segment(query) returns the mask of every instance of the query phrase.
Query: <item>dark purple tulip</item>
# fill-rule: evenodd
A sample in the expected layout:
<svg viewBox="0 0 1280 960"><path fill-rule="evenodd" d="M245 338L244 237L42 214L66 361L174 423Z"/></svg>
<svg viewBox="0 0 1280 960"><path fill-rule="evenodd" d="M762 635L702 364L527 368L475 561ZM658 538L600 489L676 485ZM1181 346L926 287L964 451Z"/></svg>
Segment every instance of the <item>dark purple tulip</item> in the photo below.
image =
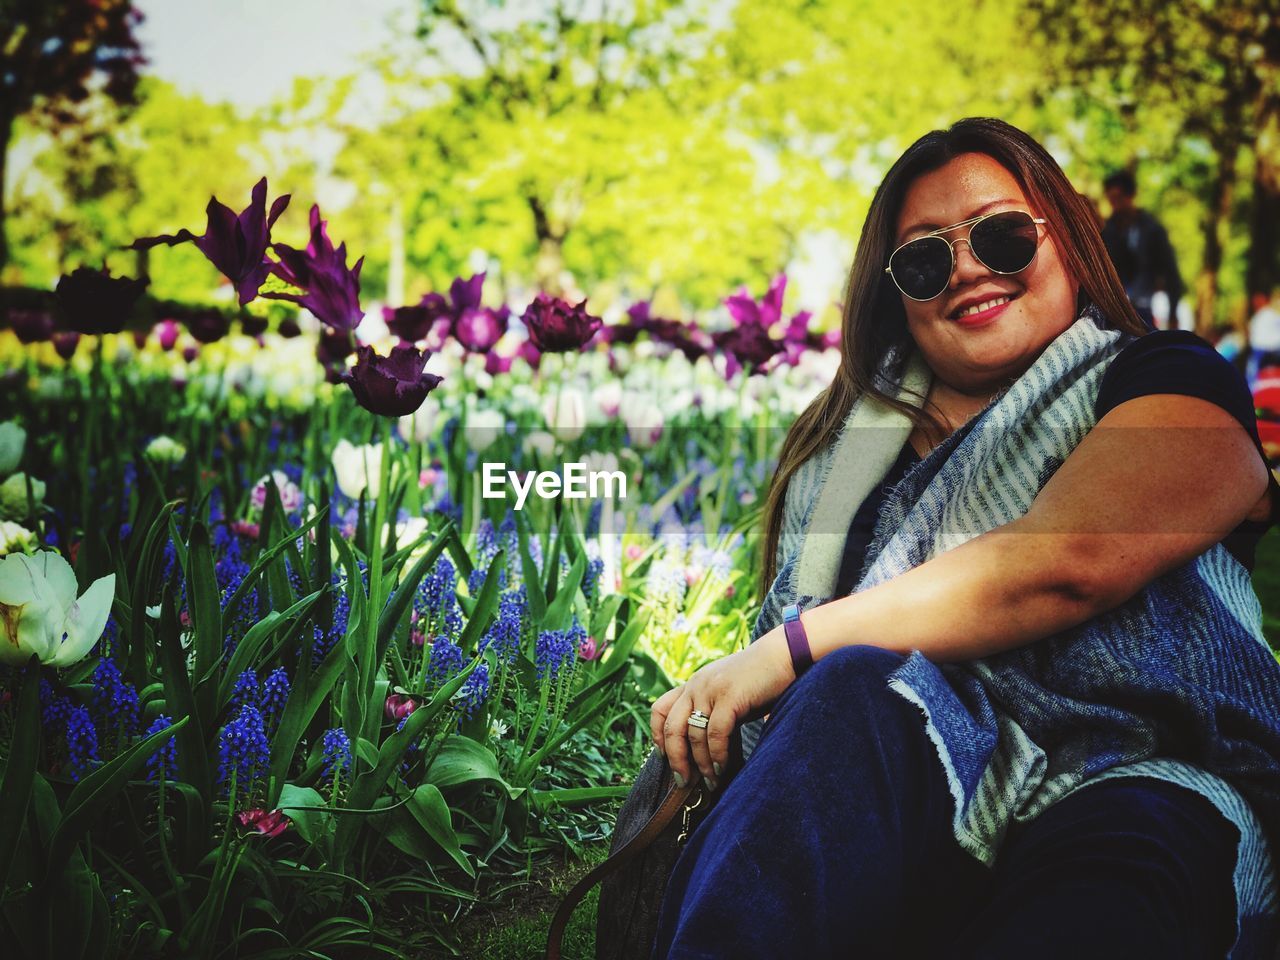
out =
<svg viewBox="0 0 1280 960"><path fill-rule="evenodd" d="M573 307L562 299L540 292L528 306L522 317L534 346L542 353L578 351L589 342L602 325L602 319L585 312L586 299Z"/></svg>
<svg viewBox="0 0 1280 960"><path fill-rule="evenodd" d="M155 330L160 347L163 351L168 352L174 348L181 330L179 324L172 319L165 319L155 326Z"/></svg>
<svg viewBox="0 0 1280 960"><path fill-rule="evenodd" d="M725 303L731 315L739 325L756 325L767 329L780 320L782 304L788 277L781 273L772 283L768 291L758 304L743 287L738 294L726 298Z"/></svg>
<svg viewBox="0 0 1280 960"><path fill-rule="evenodd" d="M522 359L535 371L540 368L541 357L542 353L531 340L526 340L519 345L516 352L516 356Z"/></svg>
<svg viewBox="0 0 1280 960"><path fill-rule="evenodd" d="M317 358L326 365L336 364L341 366L343 362L356 349L352 334L346 331L332 331L322 330L317 342Z"/></svg>
<svg viewBox="0 0 1280 960"><path fill-rule="evenodd" d="M204 235L197 237L184 228L174 235L164 235L138 239L132 245L132 249L147 249L160 244L172 246L186 242L193 242L214 266L235 285L242 306L254 299L273 266L266 256L272 227L289 202L290 195L280 196L273 202L269 214L266 209L267 180L264 176L252 189L250 204L238 215L212 196L206 209L207 225Z"/></svg>
<svg viewBox="0 0 1280 960"><path fill-rule="evenodd" d="M199 355L200 351L199 347L195 345L186 345L182 351L182 356L187 363L191 363L195 361Z"/></svg>
<svg viewBox="0 0 1280 960"><path fill-rule="evenodd" d="M145 278L133 279L124 277L112 278L106 269L98 270L82 266L69 274L61 277L55 290L55 296L65 327L83 334L120 333L135 304L142 294L149 281Z"/></svg>
<svg viewBox="0 0 1280 960"><path fill-rule="evenodd" d="M363 262L363 257L349 270L346 265L345 242L335 249L327 237L326 222L319 219L318 208L313 207L311 238L308 249L301 251L281 243L272 244L272 248L280 258L280 263L273 266L273 272L287 282L304 290L304 294L269 292L263 297L290 301L306 308L324 325L335 331L353 331L364 316L359 301L359 276Z"/></svg>
<svg viewBox="0 0 1280 960"><path fill-rule="evenodd" d="M194 311L182 318L187 329L194 339L203 344L215 343L225 337L230 332L231 322L229 317L217 310L209 309Z"/></svg>
<svg viewBox="0 0 1280 960"><path fill-rule="evenodd" d="M8 315L9 325L21 343L30 344L49 340L54 330L53 318L48 311L39 309L25 309L11 308Z"/></svg>
<svg viewBox="0 0 1280 960"><path fill-rule="evenodd" d="M131 332L136 349L141 350L145 348L149 335L149 331L145 330L135 330Z"/></svg>
<svg viewBox="0 0 1280 960"><path fill-rule="evenodd" d="M492 376L496 376L508 373L513 363L514 357L504 357L495 352L490 351L485 357L485 363L484 368L487 373Z"/></svg>
<svg viewBox="0 0 1280 960"><path fill-rule="evenodd" d="M262 335L266 330L268 326L268 321L265 317L249 314L243 314L240 318L240 324L242 332L247 336L256 338Z"/></svg>
<svg viewBox="0 0 1280 960"><path fill-rule="evenodd" d="M762 373L767 363L784 349L782 342L770 337L765 327L756 324L748 323L727 331L716 332L711 335L713 341L726 355L726 377L731 378L741 368L746 368L750 374Z"/></svg>
<svg viewBox="0 0 1280 960"><path fill-rule="evenodd" d="M55 331L51 336L51 340L58 355L65 361L70 361L76 352L81 336L80 332L72 331Z"/></svg>
<svg viewBox="0 0 1280 960"><path fill-rule="evenodd" d="M401 343L393 347L389 356L383 357L376 354L371 346L362 345L357 348L357 360L354 367L342 374L341 380L349 385L358 403L368 410L378 415L398 417L409 415L419 408L429 392L442 382L442 377L425 372L424 368L432 353Z"/></svg>
<svg viewBox="0 0 1280 960"><path fill-rule="evenodd" d="M449 304L443 295L431 291L423 297L419 304L395 308L383 307L383 317L389 330L402 340L409 342L422 341L428 337L436 323L449 315Z"/></svg>
<svg viewBox="0 0 1280 960"><path fill-rule="evenodd" d="M504 306L497 310L489 308L469 308L458 317L453 327L454 336L465 349L472 353L488 353L507 331L510 313L509 308Z"/></svg>
<svg viewBox="0 0 1280 960"><path fill-rule="evenodd" d="M283 338L290 339L300 336L302 331L296 319L292 317L286 317L280 321L277 330L278 334Z"/></svg>

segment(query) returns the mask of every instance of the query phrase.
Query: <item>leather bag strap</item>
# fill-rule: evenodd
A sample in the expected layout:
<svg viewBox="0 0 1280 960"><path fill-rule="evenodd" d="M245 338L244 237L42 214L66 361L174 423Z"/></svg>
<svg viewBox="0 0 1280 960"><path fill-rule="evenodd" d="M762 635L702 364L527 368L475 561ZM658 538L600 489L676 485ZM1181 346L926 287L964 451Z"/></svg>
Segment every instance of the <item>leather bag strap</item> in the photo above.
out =
<svg viewBox="0 0 1280 960"><path fill-rule="evenodd" d="M549 929L545 960L561 960L562 941L566 926L574 910L592 887L642 851L660 835L697 788L694 783L682 788L672 785L663 801L642 829L617 851L590 871L575 884L560 902Z"/></svg>

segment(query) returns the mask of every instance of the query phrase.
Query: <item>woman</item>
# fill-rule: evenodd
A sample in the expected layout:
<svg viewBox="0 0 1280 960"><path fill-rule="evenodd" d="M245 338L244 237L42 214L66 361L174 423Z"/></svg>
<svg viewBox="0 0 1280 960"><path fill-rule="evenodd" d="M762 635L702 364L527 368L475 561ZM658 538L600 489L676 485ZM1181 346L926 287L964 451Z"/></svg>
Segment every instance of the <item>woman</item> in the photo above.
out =
<svg viewBox="0 0 1280 960"><path fill-rule="evenodd" d="M750 759L687 845L667 887L656 957L1246 957L1269 955L1276 937L1274 883L1268 846L1280 833L1280 669L1262 640L1260 611L1248 577L1255 543L1280 508L1280 490L1261 456L1248 392L1238 375L1196 336L1172 331L1149 334L1128 303L1088 208L1049 155L1025 134L997 120L969 119L921 138L891 169L872 202L848 283L840 374L789 431L768 503L764 605L751 647L704 667L653 705L652 735L680 779L721 777L732 731L743 722L743 746Z"/></svg>

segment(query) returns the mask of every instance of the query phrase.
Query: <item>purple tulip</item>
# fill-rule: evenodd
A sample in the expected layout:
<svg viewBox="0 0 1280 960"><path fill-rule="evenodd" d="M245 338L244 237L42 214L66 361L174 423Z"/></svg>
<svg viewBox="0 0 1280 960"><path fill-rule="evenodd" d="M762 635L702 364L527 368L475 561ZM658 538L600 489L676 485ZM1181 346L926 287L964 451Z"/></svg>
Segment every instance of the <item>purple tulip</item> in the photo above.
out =
<svg viewBox="0 0 1280 960"><path fill-rule="evenodd" d="M485 357L485 361L484 370L491 376L497 376L509 372L513 363L514 357L505 357L491 351Z"/></svg>
<svg viewBox="0 0 1280 960"><path fill-rule="evenodd" d="M277 330L278 334L283 338L288 339L292 339L301 335L301 329L295 317L286 317L280 321Z"/></svg>
<svg viewBox="0 0 1280 960"><path fill-rule="evenodd" d="M140 351L145 348L149 335L149 331L145 330L132 330L132 338L136 348Z"/></svg>
<svg viewBox="0 0 1280 960"><path fill-rule="evenodd" d="M756 325L766 329L780 320L782 303L788 279L784 273L775 278L766 294L758 304L743 287L738 294L726 298L725 303L731 315L739 325Z"/></svg>
<svg viewBox="0 0 1280 960"><path fill-rule="evenodd" d="M324 325L335 331L353 331L364 316L359 301L359 276L363 263L362 256L350 270L346 265L346 248L344 243L335 248L327 236L326 222L320 219L318 207L313 206L311 214L311 238L307 249L301 251L281 243L272 243L272 248L280 258L280 263L272 267L273 273L292 285L305 290L304 294L269 292L262 295L267 298L291 301L309 310Z"/></svg>
<svg viewBox="0 0 1280 960"><path fill-rule="evenodd" d="M763 373L769 361L784 350L782 342L771 337L765 327L754 324L746 324L730 330L713 333L711 337L716 346L725 352L726 358L725 376L730 379L742 368L746 368L749 374Z"/></svg>
<svg viewBox="0 0 1280 960"><path fill-rule="evenodd" d="M448 300L440 293L430 292L423 297L419 304L395 308L383 307L384 321L390 331L404 341L413 342L425 340L438 323L446 327L450 324Z"/></svg>
<svg viewBox="0 0 1280 960"><path fill-rule="evenodd" d="M542 352L537 348L531 340L526 340L520 344L516 351L516 356L522 359L536 372L540 367Z"/></svg>
<svg viewBox="0 0 1280 960"><path fill-rule="evenodd" d="M28 344L48 341L55 329L53 318L48 311L41 309L25 309L11 308L8 315L9 325L21 343Z"/></svg>
<svg viewBox="0 0 1280 960"><path fill-rule="evenodd" d="M203 344L215 343L223 338L230 332L231 319L219 311L211 309L193 311L182 318L187 329L194 339Z"/></svg>
<svg viewBox="0 0 1280 960"><path fill-rule="evenodd" d="M98 270L81 266L70 274L61 277L55 289L55 297L65 325L68 329L84 334L120 333L129 315L149 282L146 278L111 277L106 269Z"/></svg>
<svg viewBox="0 0 1280 960"><path fill-rule="evenodd" d="M258 338L267 330L268 324L268 320L264 317L251 314L242 314L240 318L240 324L242 332L247 336L254 338Z"/></svg>
<svg viewBox="0 0 1280 960"><path fill-rule="evenodd" d="M471 353L488 353L507 331L510 313L509 308L504 306L496 310L484 307L465 310L457 319L453 326L453 333L458 342Z"/></svg>
<svg viewBox="0 0 1280 960"><path fill-rule="evenodd" d="M168 352L174 348L181 331L179 324L174 319L165 319L155 326L158 343L163 351Z"/></svg>
<svg viewBox="0 0 1280 960"><path fill-rule="evenodd" d="M182 351L182 356L187 363L193 363L198 357L201 349L196 345L186 345Z"/></svg>
<svg viewBox="0 0 1280 960"><path fill-rule="evenodd" d="M253 300L273 267L266 257L272 227L289 203L290 195L282 195L273 202L269 214L266 209L267 180L264 176L252 189L250 204L238 215L212 196L206 209L207 225L204 235L197 237L184 228L174 235L164 235L138 239L131 245L133 249L145 250L160 244L172 246L191 241L220 272L230 280L237 290L241 307Z"/></svg>
<svg viewBox="0 0 1280 960"><path fill-rule="evenodd" d="M81 334L75 331L55 331L51 336L51 340L58 355L65 361L70 361L74 355L80 342Z"/></svg>
<svg viewBox="0 0 1280 960"><path fill-rule="evenodd" d="M602 319L585 312L586 299L574 307L561 299L540 292L528 306L521 318L528 330L531 341L541 353L579 351L590 341L602 325Z"/></svg>
<svg viewBox="0 0 1280 960"><path fill-rule="evenodd" d="M357 347L357 361L353 368L341 374L340 379L349 385L358 403L369 411L379 415L401 417L415 412L425 399L428 393L442 382L442 377L425 372L424 368L432 353L402 343L393 347L388 357L378 356L368 344Z"/></svg>

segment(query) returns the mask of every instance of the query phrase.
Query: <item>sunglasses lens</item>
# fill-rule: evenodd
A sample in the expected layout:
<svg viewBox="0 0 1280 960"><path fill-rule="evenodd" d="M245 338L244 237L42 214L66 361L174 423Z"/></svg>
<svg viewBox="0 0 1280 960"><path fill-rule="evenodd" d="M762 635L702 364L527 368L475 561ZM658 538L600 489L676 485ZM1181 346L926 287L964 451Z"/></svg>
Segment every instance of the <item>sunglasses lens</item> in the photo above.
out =
<svg viewBox="0 0 1280 960"><path fill-rule="evenodd" d="M949 281L952 267L952 261L948 243L940 237L924 237L902 246L892 255L889 264L893 278L901 290L908 296L917 300L928 300L940 294L946 287Z"/></svg>
<svg viewBox="0 0 1280 960"><path fill-rule="evenodd" d="M1033 261L1037 247L1037 229L1032 217L1027 213L1018 210L991 215L973 226L969 237L971 249L977 258L991 270L1005 274L1012 274L1025 269Z"/></svg>

